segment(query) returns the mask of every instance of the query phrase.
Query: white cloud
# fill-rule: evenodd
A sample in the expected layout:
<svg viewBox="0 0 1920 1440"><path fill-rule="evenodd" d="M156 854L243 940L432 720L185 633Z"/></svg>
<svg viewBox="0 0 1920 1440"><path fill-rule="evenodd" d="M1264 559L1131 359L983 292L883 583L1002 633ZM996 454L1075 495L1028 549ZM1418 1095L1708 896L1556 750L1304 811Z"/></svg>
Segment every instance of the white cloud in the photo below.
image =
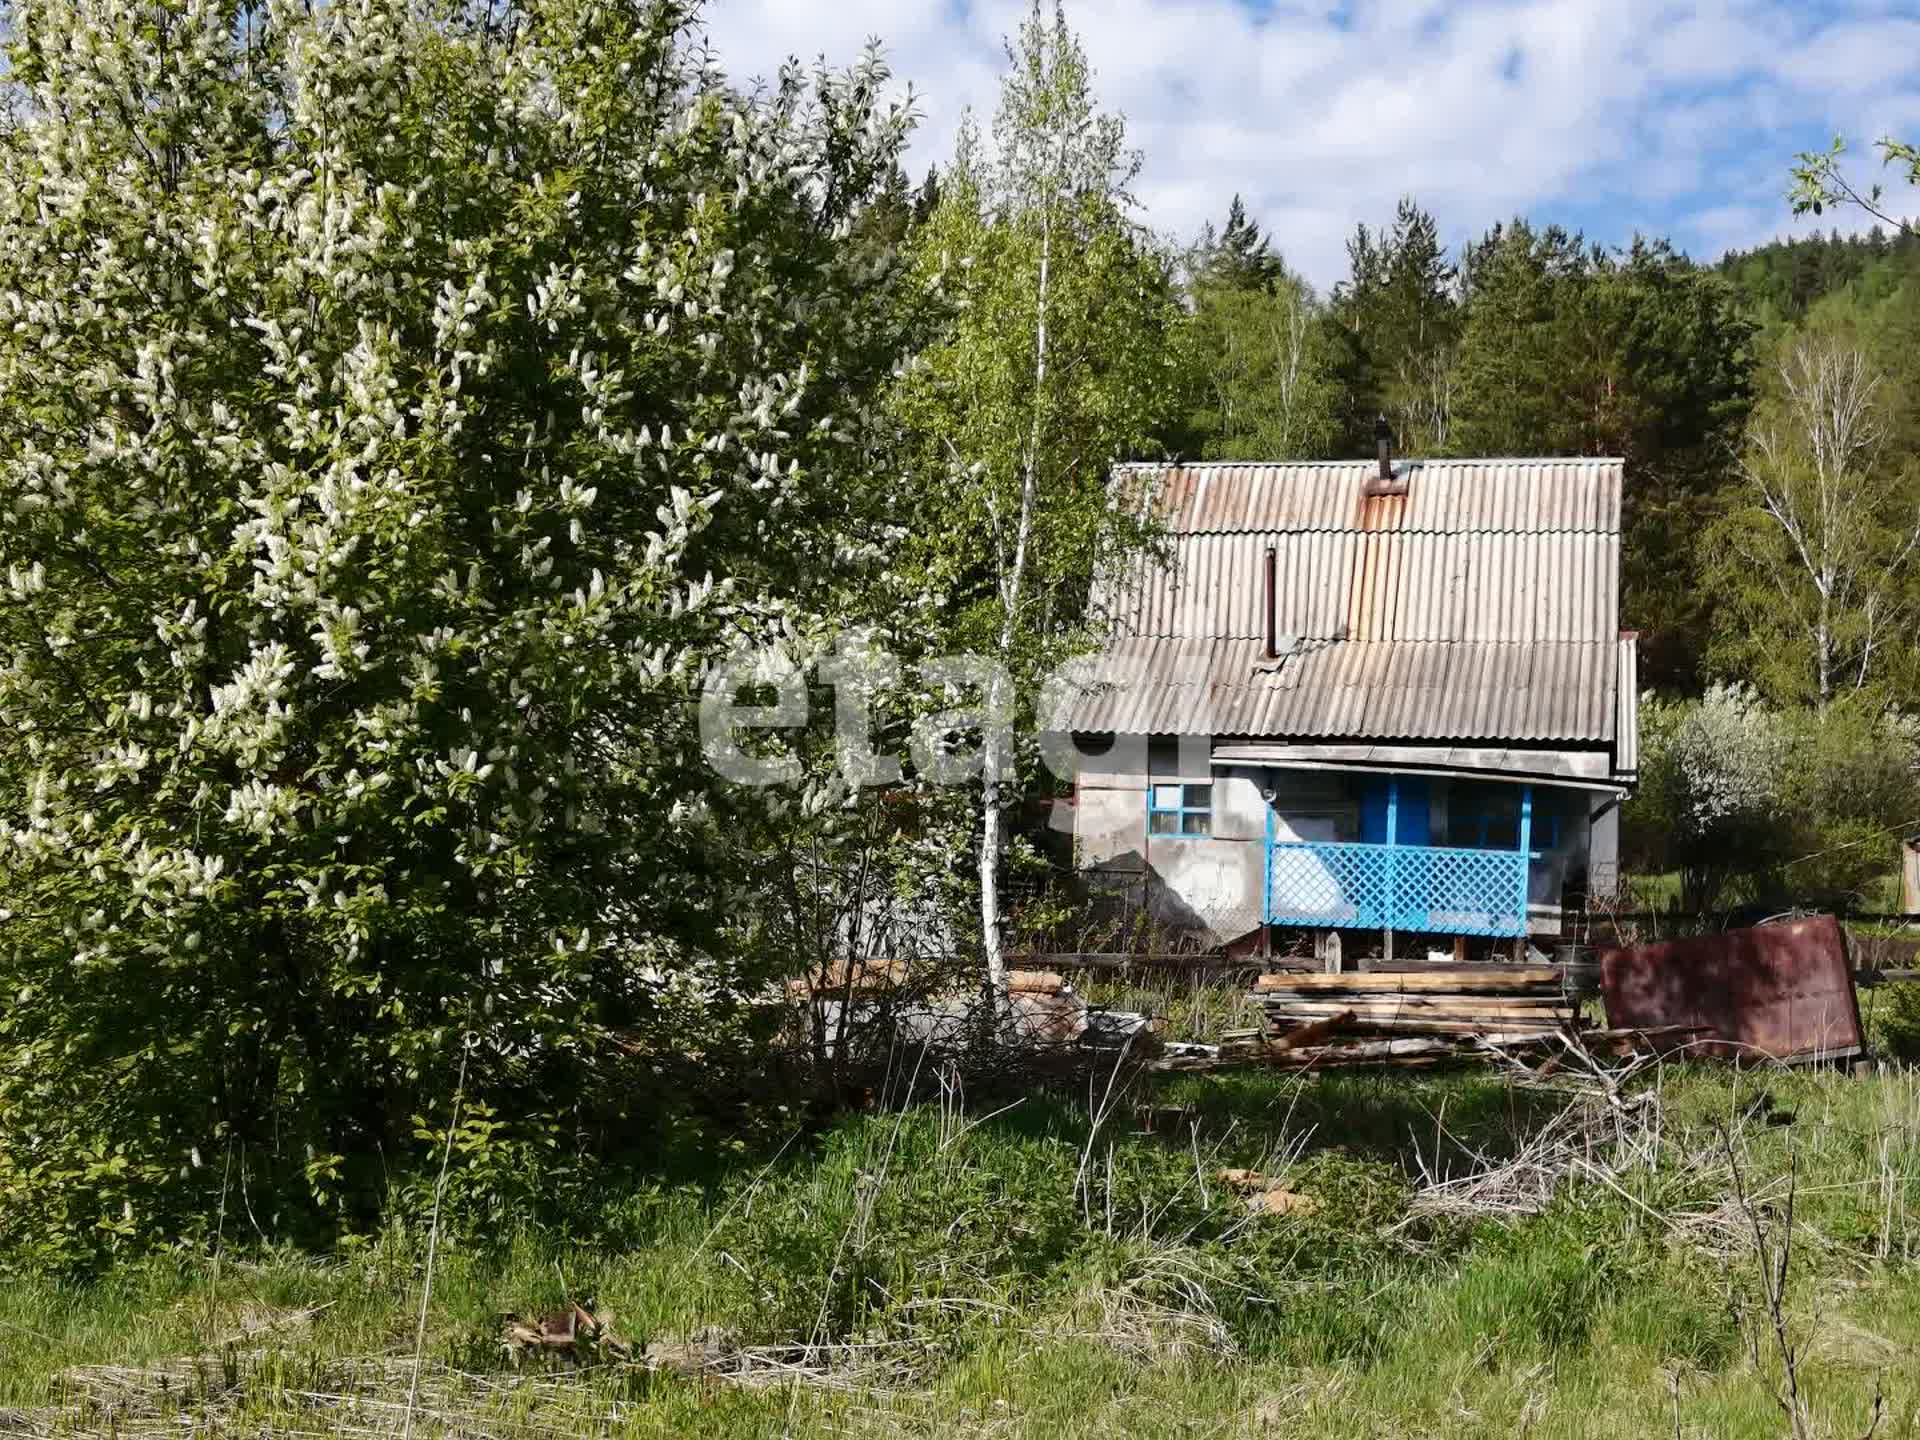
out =
<svg viewBox="0 0 1920 1440"><path fill-rule="evenodd" d="M1920 23L1899 0L1825 17L1794 0L1469 0L1260 6L1248 0L1069 0L1069 18L1084 37L1104 103L1123 112L1147 162L1138 191L1153 225L1186 237L1241 192L1295 265L1324 286L1344 272L1344 241L1356 222L1386 219L1399 195L1412 192L1459 240L1516 211L1582 226L1595 238L1621 242L1648 223L1704 254L1786 229L1783 195L1792 154L1842 130L1863 142L1920 124ZM916 171L947 158L963 108L993 109L1005 37L1025 14L1025 0L711 0L705 23L734 74L770 74L788 54L847 62L870 37L883 39L896 72L920 93L925 120L911 156Z"/></svg>

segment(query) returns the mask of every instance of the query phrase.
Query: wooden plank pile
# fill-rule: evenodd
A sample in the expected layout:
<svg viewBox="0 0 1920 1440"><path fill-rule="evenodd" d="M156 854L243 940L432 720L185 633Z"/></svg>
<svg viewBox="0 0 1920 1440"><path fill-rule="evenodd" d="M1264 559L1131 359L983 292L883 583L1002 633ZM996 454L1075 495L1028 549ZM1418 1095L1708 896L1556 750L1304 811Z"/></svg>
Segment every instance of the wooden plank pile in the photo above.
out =
<svg viewBox="0 0 1920 1440"><path fill-rule="evenodd" d="M1494 1047L1545 1045L1577 1023L1577 1005L1566 996L1557 967L1497 965L1439 965L1412 971L1321 974L1270 974L1258 978L1252 997L1265 1013L1267 1047L1295 1063L1321 1065L1348 1063L1431 1064Z"/></svg>
<svg viewBox="0 0 1920 1440"><path fill-rule="evenodd" d="M1559 969L1551 966L1436 966L1429 970L1404 972L1264 975L1256 981L1254 995L1275 1035L1351 1010L1356 1018L1343 1028L1351 1033L1402 1036L1527 1033L1554 1030L1573 1019L1575 1010L1563 995Z"/></svg>

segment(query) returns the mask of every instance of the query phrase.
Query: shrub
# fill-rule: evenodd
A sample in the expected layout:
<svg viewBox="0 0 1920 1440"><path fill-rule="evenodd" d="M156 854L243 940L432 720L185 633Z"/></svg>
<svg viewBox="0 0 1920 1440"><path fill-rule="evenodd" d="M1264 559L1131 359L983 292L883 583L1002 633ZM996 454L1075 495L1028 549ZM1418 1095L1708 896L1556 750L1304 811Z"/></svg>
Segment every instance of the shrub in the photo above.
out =
<svg viewBox="0 0 1920 1440"><path fill-rule="evenodd" d="M1910 1064L1920 1064L1920 984L1905 983L1883 986L1873 992L1864 1005L1869 1015L1869 1041L1872 1049L1883 1056Z"/></svg>
<svg viewBox="0 0 1920 1440"><path fill-rule="evenodd" d="M1901 829L1920 817L1920 732L1911 720L1860 697L1837 701L1825 708L1774 709L1743 686L1714 686L1698 701L1647 696L1642 706L1642 783L1624 810L1628 860L1641 873L1678 872L1683 909L1701 911L1742 899L1782 903L1874 904L1894 861Z"/></svg>
<svg viewBox="0 0 1920 1440"><path fill-rule="evenodd" d="M1684 908L1701 910L1719 902L1736 876L1763 874L1785 858L1782 825L1788 803L1780 787L1789 746L1785 727L1752 690L1737 686L1715 686L1699 701L1672 701L1649 695L1643 704L1641 785L1624 812L1629 852L1639 869L1679 871Z"/></svg>
<svg viewBox="0 0 1920 1440"><path fill-rule="evenodd" d="M724 792L702 759L689 698L710 662L763 618L828 571L877 451L873 400L896 360L891 256L845 243L899 150L907 122L876 59L848 73L787 71L752 96L727 87L682 0L530 0L489 7L365 2L253 8L25 0L8 7L0 175L0 720L0 1185L0 1248L57 1230L98 1246L184 1232L216 1210L230 1151L257 1209L365 1210L418 1149L410 1117L446 1106L468 1036L468 1096L573 1138L620 1099L588 1085L594 1062L702 1007L722 1013L763 974L753 953L714 942L750 882Z"/></svg>

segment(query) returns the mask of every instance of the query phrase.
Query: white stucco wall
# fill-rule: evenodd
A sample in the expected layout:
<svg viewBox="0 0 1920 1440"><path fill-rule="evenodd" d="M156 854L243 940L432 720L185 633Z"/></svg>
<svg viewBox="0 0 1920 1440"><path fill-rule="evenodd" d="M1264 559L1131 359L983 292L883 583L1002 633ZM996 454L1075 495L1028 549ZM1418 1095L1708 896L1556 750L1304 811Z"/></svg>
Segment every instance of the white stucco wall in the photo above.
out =
<svg viewBox="0 0 1920 1440"><path fill-rule="evenodd" d="M1162 926L1218 944L1238 939L1261 926L1267 806L1255 777L1249 774L1213 770L1210 745L1189 743L1156 742L1149 751L1148 785L1175 783L1212 785L1212 834L1204 836L1148 834L1145 854L1153 879L1148 888L1148 909ZM1143 790L1140 807L1145 813L1147 796Z"/></svg>

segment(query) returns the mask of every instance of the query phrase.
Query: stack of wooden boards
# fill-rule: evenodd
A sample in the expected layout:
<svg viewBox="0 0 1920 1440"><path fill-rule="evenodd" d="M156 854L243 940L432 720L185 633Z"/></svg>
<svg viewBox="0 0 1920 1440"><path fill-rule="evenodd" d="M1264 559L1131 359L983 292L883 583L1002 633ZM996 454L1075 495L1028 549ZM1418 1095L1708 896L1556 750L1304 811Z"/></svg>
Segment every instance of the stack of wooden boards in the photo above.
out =
<svg viewBox="0 0 1920 1440"><path fill-rule="evenodd" d="M1266 1014L1268 1046L1279 1051L1312 1051L1318 1063L1443 1057L1450 1052L1545 1039L1576 1023L1578 1006L1564 993L1561 972L1552 966L1436 965L1415 970L1320 974L1267 974L1257 979L1253 998Z"/></svg>

